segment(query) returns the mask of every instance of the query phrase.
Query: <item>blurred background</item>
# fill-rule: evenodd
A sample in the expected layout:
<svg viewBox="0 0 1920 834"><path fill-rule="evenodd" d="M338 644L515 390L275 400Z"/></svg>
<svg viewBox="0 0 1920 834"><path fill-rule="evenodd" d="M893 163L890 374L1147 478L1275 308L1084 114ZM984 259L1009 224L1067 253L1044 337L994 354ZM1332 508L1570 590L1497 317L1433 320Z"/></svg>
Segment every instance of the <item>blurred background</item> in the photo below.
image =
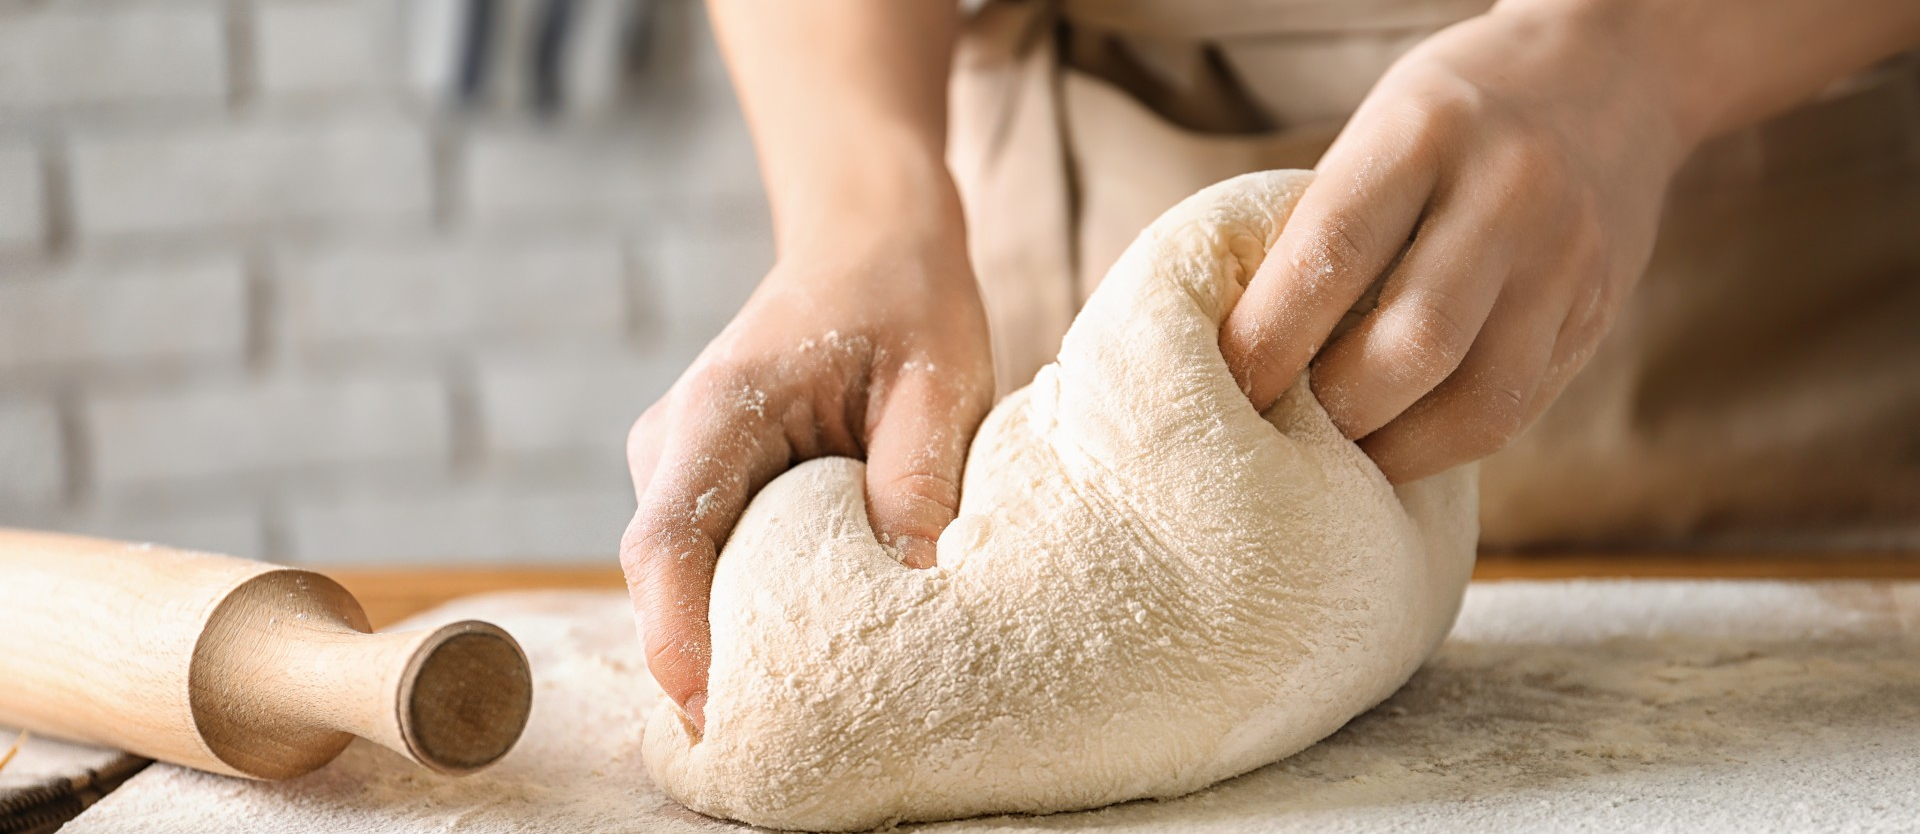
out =
<svg viewBox="0 0 1920 834"><path fill-rule="evenodd" d="M622 454L625 431L737 309L772 259L753 154L697 0L480 0L5 0L0 3L0 525L67 530L296 562L349 565L612 561L633 503Z"/></svg>

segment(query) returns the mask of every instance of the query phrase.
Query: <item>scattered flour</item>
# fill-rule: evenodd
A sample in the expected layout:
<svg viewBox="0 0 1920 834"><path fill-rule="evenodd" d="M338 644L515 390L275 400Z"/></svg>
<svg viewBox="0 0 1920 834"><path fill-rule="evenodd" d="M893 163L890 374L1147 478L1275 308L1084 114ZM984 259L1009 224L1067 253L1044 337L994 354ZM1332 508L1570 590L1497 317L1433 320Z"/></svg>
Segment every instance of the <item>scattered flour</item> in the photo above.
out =
<svg viewBox="0 0 1920 834"><path fill-rule="evenodd" d="M1920 817L1920 583L1646 582L1485 583L1470 588L1457 626L1442 650L1389 701L1302 754L1186 797L1041 817L1003 816L908 827L929 834L1049 832L1240 834L1355 834L1391 830L1468 834L1490 831L1689 831L1722 834L1820 831L1901 832ZM619 592L546 592L470 598L415 620L412 627L476 618L497 622L517 636L530 655L538 687L528 734L500 765L462 780L429 773L374 745L360 741L322 770L285 783L259 783L162 766L151 767L63 830L63 834L376 834L408 832L690 834L752 830L690 813L651 784L640 761L641 723L658 699L633 633L630 602ZM5 775L24 775L45 762L34 739Z"/></svg>

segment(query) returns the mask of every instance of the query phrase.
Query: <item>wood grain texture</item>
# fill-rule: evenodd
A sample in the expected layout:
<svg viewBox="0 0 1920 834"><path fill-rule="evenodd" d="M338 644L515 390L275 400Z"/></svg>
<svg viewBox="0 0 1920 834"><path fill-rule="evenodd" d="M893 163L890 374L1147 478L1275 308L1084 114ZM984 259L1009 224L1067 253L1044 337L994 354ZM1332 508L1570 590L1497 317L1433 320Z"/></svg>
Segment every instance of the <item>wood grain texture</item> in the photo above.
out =
<svg viewBox="0 0 1920 834"><path fill-rule="evenodd" d="M229 775L276 780L306 773L333 759L356 736L370 739L440 773L464 774L499 759L517 740L531 708L532 678L520 648L504 631L483 622L461 622L426 631L374 635L358 602L333 580L316 573L223 556L78 537L0 529L0 724L123 749L145 756Z"/></svg>
<svg viewBox="0 0 1920 834"><path fill-rule="evenodd" d="M1750 579L1799 580L1886 579L1920 579L1920 552L1840 553L1555 552L1531 554L1480 554L1474 574L1475 580L1601 578Z"/></svg>
<svg viewBox="0 0 1920 834"><path fill-rule="evenodd" d="M1647 553L1554 552L1529 554L1481 553L1473 576L1477 580L1597 578L1898 579L1920 579L1920 553ZM321 569L357 596L374 625L383 626L466 595L507 591L545 589L609 589L625 587L623 577L616 566L577 565L547 568Z"/></svg>

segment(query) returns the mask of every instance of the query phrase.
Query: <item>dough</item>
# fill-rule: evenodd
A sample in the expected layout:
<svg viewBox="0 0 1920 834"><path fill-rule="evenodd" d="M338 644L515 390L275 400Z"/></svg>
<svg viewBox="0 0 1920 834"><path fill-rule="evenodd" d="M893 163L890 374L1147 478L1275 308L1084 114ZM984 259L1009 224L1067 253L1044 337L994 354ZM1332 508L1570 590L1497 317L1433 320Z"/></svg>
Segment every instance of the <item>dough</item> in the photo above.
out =
<svg viewBox="0 0 1920 834"><path fill-rule="evenodd" d="M1326 736L1400 687L1449 631L1470 574L1477 530L1472 466L1394 489L1356 446L1339 435L1302 380L1264 415L1256 414L1227 371L1217 346L1218 324L1237 300L1312 174L1284 171L1249 174L1205 189L1164 214L1128 249L1075 322L1055 363L991 411L970 452L960 515L938 540L938 569L908 570L874 539L864 508L862 464L838 457L808 462L773 481L749 505L719 560L710 606L714 641L705 737L695 743L678 711L665 702L650 718L643 753L656 782L672 797L702 813L778 828L846 830L1001 812L1045 813L1186 793L1288 756Z"/></svg>

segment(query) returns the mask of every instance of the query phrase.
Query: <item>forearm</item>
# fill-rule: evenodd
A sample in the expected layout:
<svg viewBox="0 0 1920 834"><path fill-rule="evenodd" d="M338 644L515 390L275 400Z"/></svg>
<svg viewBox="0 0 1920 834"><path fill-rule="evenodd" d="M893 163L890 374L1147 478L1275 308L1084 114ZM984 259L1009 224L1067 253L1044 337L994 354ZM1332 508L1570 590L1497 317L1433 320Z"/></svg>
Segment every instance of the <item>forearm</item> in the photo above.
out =
<svg viewBox="0 0 1920 834"><path fill-rule="evenodd" d="M1651 64L1657 71L1678 136L1693 143L1763 120L1816 95L1827 86L1920 43L1920 2L1909 0L1502 0L1496 10L1574 14L1621 38L1627 60Z"/></svg>
<svg viewBox="0 0 1920 834"><path fill-rule="evenodd" d="M959 203L944 162L948 73L958 16L951 0L831 0L798 3L781 0L709 0L717 31L756 144L783 257L820 246L844 246L849 234L897 234L959 235Z"/></svg>

